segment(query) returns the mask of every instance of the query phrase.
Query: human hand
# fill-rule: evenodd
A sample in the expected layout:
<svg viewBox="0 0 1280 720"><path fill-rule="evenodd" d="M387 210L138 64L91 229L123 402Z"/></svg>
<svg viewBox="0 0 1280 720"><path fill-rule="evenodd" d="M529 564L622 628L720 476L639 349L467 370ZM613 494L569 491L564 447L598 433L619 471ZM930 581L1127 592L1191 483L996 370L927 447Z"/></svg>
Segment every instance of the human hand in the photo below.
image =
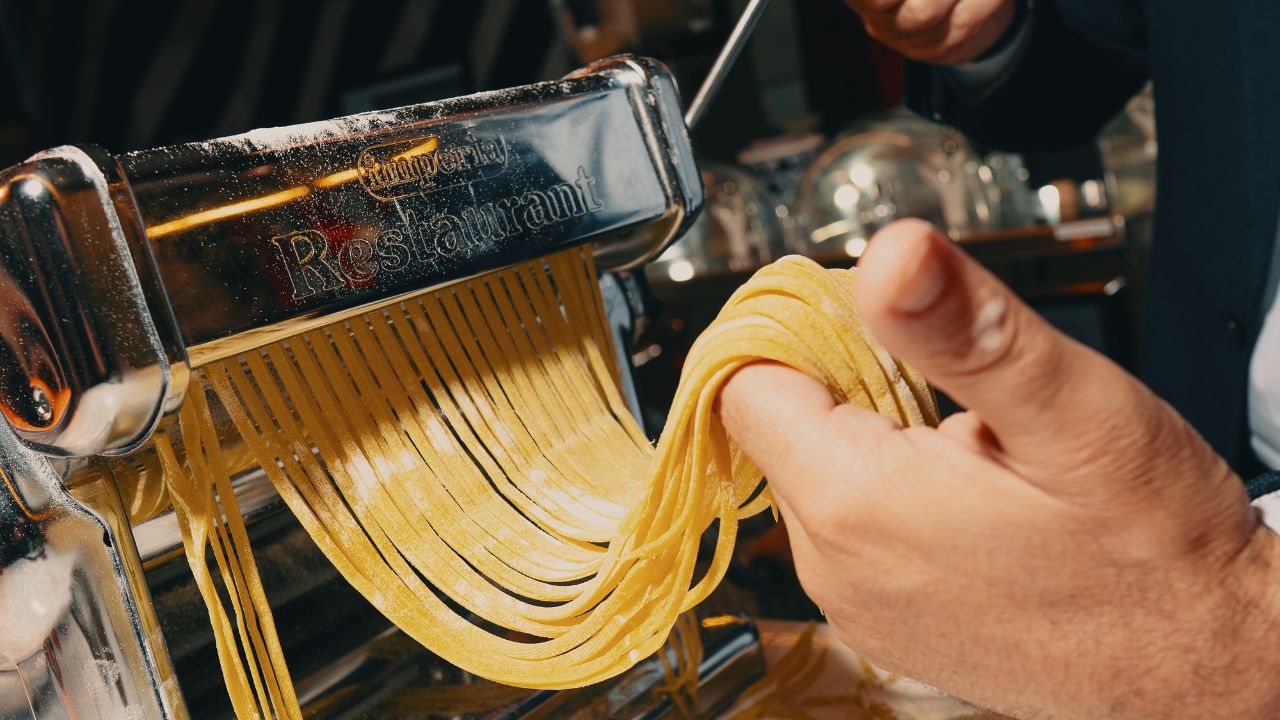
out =
<svg viewBox="0 0 1280 720"><path fill-rule="evenodd" d="M966 62L979 56L998 41L1015 17L1016 3L1025 0L844 0L862 17L869 35L910 58L923 62L948 65Z"/></svg>
<svg viewBox="0 0 1280 720"><path fill-rule="evenodd" d="M823 385L787 367L758 363L738 371L721 392L721 419L739 446L764 471L789 531L799 579L843 641L882 667L929 683L966 700L1015 716L1079 720L1157 718L1272 718L1280 716L1275 640L1280 623L1280 538L1259 523L1235 474L1170 407L1109 360L1055 331L995 278L924 222L902 220L876 235L859 265L855 291L865 325L890 351L970 410L947 419L937 428L902 428L881 415L853 406L837 406Z"/></svg>

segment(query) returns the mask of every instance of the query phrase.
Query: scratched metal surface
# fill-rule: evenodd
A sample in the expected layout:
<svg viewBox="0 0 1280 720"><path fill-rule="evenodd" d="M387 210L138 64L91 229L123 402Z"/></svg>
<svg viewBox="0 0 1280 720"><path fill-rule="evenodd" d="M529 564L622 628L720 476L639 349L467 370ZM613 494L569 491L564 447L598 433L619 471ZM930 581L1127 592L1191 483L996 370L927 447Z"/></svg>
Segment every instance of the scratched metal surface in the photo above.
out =
<svg viewBox="0 0 1280 720"><path fill-rule="evenodd" d="M637 97L635 79L605 73L452 100L130 154L122 158L186 347L191 348L296 318L322 316L404 292L470 276L513 262L666 219L673 209L654 152L650 98Z"/></svg>

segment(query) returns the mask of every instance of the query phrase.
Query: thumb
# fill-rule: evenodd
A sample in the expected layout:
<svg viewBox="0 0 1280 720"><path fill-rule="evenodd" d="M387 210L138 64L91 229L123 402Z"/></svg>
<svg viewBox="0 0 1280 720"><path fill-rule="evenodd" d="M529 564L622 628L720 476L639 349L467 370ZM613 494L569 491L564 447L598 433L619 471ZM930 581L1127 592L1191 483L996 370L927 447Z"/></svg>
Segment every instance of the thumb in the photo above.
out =
<svg viewBox="0 0 1280 720"><path fill-rule="evenodd" d="M1106 423L1134 417L1135 404L1159 405L1154 396L1111 361L1060 333L1019 300L1006 286L927 223L916 219L891 224L877 234L859 263L855 294L864 322L889 351L925 375L930 381L975 413L991 431L1005 457L1030 477L1053 475L1073 467L1081 471L1085 451L1104 444L1098 433L1114 431Z"/></svg>

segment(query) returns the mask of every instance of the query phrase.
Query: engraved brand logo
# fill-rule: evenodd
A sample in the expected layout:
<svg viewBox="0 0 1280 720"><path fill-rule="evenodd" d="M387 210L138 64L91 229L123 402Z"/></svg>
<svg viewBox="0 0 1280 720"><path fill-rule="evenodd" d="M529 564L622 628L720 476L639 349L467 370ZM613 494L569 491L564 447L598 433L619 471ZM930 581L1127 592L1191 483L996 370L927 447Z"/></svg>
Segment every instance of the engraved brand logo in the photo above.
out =
<svg viewBox="0 0 1280 720"><path fill-rule="evenodd" d="M412 266L426 270L436 269L441 260L487 248L504 239L555 226L603 209L604 204L597 187L597 181L582 166L573 181L560 183L541 190L531 190L496 201L462 207L457 210L420 218L410 211L403 214L404 223L401 227L384 229L371 239L356 236L332 246L323 233L316 230L304 230L276 236L271 239L281 257L293 290L293 300L300 301L315 295L364 286L380 276L397 274Z"/></svg>
<svg viewBox="0 0 1280 720"><path fill-rule="evenodd" d="M439 136L434 135L424 138L398 141L373 146L363 150L357 160L356 169L360 182L367 192L378 200L389 201L493 177L502 173L506 167L508 154L505 142L501 137L494 139L478 139L469 135L459 144L445 144Z"/></svg>

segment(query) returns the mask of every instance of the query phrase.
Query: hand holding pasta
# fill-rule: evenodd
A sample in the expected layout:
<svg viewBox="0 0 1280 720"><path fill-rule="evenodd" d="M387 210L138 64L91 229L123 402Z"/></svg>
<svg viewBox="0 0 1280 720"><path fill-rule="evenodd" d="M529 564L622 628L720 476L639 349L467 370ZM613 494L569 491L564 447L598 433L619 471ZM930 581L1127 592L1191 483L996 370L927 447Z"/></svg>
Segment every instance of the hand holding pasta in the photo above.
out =
<svg viewBox="0 0 1280 720"><path fill-rule="evenodd" d="M724 424L741 449L764 471L787 525L800 579L843 640L878 664L1013 716L1080 720L1156 718L1274 718L1280 711L1275 639L1280 628L1280 538L1258 523L1237 477L1173 410L1110 361L1055 331L988 273L925 223L905 220L880 232L861 261L855 295L864 322L887 349L970 409L933 427L910 427L833 399L821 383L774 363L748 365L728 381L720 398Z"/></svg>
<svg viewBox="0 0 1280 720"><path fill-rule="evenodd" d="M661 648L680 615L704 599L724 576L740 519L768 509L772 500L758 470L733 449L713 408L720 386L738 367L762 358L804 370L839 398L886 415L900 425L937 424L937 410L926 383L871 339L854 311L852 270L825 270L805 258L787 257L759 271L733 297L689 353L669 418L655 449L624 404L590 254L578 247L418 296L204 367L193 381L176 430L156 439L168 496L172 498L193 573L210 613L226 683L238 717L302 717L232 485L234 475L259 466L308 533L344 577L403 631L460 668L506 684L542 688L570 688L614 677ZM715 554L705 565L697 562L703 534L715 523ZM210 556L228 592L218 591ZM226 416L232 428L220 433L216 417Z"/></svg>

